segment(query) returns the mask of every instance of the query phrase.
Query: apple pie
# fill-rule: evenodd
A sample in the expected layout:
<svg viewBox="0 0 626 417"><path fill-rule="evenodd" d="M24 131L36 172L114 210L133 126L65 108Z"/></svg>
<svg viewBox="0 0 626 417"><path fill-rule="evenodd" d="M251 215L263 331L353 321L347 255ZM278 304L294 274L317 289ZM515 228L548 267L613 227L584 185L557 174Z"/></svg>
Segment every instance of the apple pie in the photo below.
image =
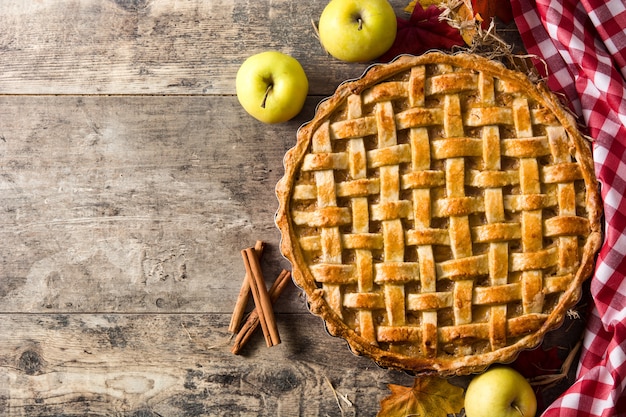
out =
<svg viewBox="0 0 626 417"><path fill-rule="evenodd" d="M390 63L371 66L361 78L341 84L333 96L321 102L313 119L298 130L296 145L284 156L285 175L275 187L280 205L275 220L282 234L281 251L292 265L294 282L305 292L311 312L323 319L330 334L344 338L354 353L369 357L382 367L449 376L479 372L491 364L512 362L521 350L537 347L547 332L561 325L567 312L580 298L583 281L592 274L595 254L601 245L601 205L589 142L580 134L572 117L546 87L494 61L474 55L432 52L421 56L402 56Z"/></svg>

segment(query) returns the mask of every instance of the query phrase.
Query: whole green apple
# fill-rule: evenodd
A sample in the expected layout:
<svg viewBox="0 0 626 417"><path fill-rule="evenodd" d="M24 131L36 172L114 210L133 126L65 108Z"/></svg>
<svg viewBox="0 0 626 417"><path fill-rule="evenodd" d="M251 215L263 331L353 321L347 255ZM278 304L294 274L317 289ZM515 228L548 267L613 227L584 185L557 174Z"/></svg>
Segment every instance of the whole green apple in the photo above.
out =
<svg viewBox="0 0 626 417"><path fill-rule="evenodd" d="M301 65L295 58L278 51L266 51L248 57L241 65L236 76L236 94L241 105L248 113L258 120L269 124L285 122L296 116L302 109L308 93L308 80L304 70Z"/></svg>
<svg viewBox="0 0 626 417"><path fill-rule="evenodd" d="M537 409L537 402L535 394L529 382L518 372L512 368L505 366L496 366L473 378L470 382L465 394L465 409L466 417L534 417Z"/></svg>
<svg viewBox="0 0 626 417"><path fill-rule="evenodd" d="M373 60L386 52L393 45L397 31L397 20L394 10L387 0L331 0L324 9L319 20L318 29L321 43L328 53L337 59L350 62L364 62Z"/></svg>

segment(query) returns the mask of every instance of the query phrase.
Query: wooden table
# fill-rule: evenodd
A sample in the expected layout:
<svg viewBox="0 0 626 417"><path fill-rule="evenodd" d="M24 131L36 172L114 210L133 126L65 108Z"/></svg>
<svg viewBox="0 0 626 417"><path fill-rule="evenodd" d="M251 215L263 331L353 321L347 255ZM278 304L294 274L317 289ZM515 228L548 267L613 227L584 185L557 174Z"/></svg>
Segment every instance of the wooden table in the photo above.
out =
<svg viewBox="0 0 626 417"><path fill-rule="evenodd" d="M299 291L291 283L275 307L282 344L268 349L259 331L238 357L230 352L231 336L226 328L245 272L239 251L262 239L268 244L261 264L269 282L288 264L278 252L279 234L273 223L277 203L273 188L283 173L282 157L295 142L296 128L312 117L316 104L343 80L358 77L367 65L341 63L327 56L316 39L313 26L327 1L167 0L0 0L0 376L0 416L339 416L373 416L379 408L379 401L389 394L386 383L409 384L413 379L405 373L381 369L367 359L352 355L344 341L328 336L320 320L310 314ZM238 67L248 55L270 49L278 49L299 59L310 78L310 94L303 112L289 123L267 126L246 115L235 97L234 79ZM408 0L394 0L393 4L400 14ZM352 403L338 400L335 394L343 395Z"/></svg>
<svg viewBox="0 0 626 417"><path fill-rule="evenodd" d="M386 384L412 385L413 377L402 372L381 369L368 359L352 355L344 341L327 335L321 320L309 313L301 292L291 283L274 307L282 344L268 349L259 330L238 356L230 352L233 341L227 327L245 273L240 251L261 239L267 243L261 264L268 284L284 269L291 269L278 250L280 235L273 222L277 204L273 188L283 174L282 157L295 144L297 127L312 118L316 105L344 80L359 77L368 65L342 63L328 56L317 41L312 22L317 20L328 0L108 0L0 0L0 301L0 416L375 416L381 400L390 394ZM266 126L246 114L235 97L234 76L245 57L271 48L289 53L301 62L310 80L309 97L301 114L288 123ZM391 0L399 16L409 0ZM556 333L548 338L557 341L563 334Z"/></svg>

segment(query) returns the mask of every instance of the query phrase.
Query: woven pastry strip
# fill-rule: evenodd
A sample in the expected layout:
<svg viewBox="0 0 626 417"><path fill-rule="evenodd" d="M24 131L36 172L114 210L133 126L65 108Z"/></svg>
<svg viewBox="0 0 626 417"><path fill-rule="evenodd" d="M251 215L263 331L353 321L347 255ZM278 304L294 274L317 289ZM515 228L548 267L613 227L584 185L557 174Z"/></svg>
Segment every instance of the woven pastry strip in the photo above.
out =
<svg viewBox="0 0 626 417"><path fill-rule="evenodd" d="M580 150L552 108L545 106L521 88L518 79L508 80L506 71L493 64L487 71L455 65L459 60L439 58L440 62L403 65L372 85L341 88L318 112L318 117L299 137L299 145L286 158L288 171L290 158L302 157L300 162L277 187L282 210L277 221L286 241L282 250L294 265L296 282L308 293L313 311L325 318L332 333L361 340L350 344L356 352L368 354L384 365L420 370L444 369L457 359L478 356L507 348L535 332L559 323L566 304L575 302L590 262L584 246L592 235L594 248L599 235L599 216L595 209L596 190L588 191L589 166L578 163L589 151ZM470 371L485 363L469 360ZM493 354L487 361L503 359ZM541 334L528 343L539 343Z"/></svg>

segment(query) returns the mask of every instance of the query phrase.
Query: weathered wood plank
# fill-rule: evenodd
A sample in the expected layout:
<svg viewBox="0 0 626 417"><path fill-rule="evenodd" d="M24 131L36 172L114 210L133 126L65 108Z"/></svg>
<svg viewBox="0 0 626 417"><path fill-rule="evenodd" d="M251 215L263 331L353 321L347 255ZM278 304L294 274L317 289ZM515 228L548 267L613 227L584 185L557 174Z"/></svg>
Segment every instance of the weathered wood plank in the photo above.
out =
<svg viewBox="0 0 626 417"><path fill-rule="evenodd" d="M319 324L319 320L308 314L277 315L283 343L271 348L266 348L261 336L252 339L241 356L231 355L228 344L228 316L223 314L165 315L1 314L0 320L0 409L2 416L188 416L372 416L378 409L380 400L389 394L386 383L409 384L412 379L404 373L379 369L367 359L352 355L343 341L328 336ZM343 415L339 409L331 387L349 399L354 406L342 402Z"/></svg>
<svg viewBox="0 0 626 417"><path fill-rule="evenodd" d="M0 94L233 94L236 71L245 58L251 54L269 49L276 49L292 55L301 61L310 79L310 90L312 95L329 95L342 80L360 76L367 65L342 63L328 56L317 40L311 20L318 20L326 1L283 0L270 2L243 0L194 0L190 1L148 0L125 1L121 0L60 0L42 1L2 0L0 18ZM401 14L407 0L392 0L393 4Z"/></svg>
<svg viewBox="0 0 626 417"><path fill-rule="evenodd" d="M278 253L279 234L273 222L277 204L273 188L283 172L282 161L285 150L294 144L297 127L312 114L315 101L311 99L300 118L285 124L260 128L258 123L245 114L234 97L141 97L1 96L0 101L0 237L0 312L230 312L244 275L240 251L260 239L269 243L262 262L269 281L289 266ZM302 302L286 296L280 307L287 311L303 311Z"/></svg>

